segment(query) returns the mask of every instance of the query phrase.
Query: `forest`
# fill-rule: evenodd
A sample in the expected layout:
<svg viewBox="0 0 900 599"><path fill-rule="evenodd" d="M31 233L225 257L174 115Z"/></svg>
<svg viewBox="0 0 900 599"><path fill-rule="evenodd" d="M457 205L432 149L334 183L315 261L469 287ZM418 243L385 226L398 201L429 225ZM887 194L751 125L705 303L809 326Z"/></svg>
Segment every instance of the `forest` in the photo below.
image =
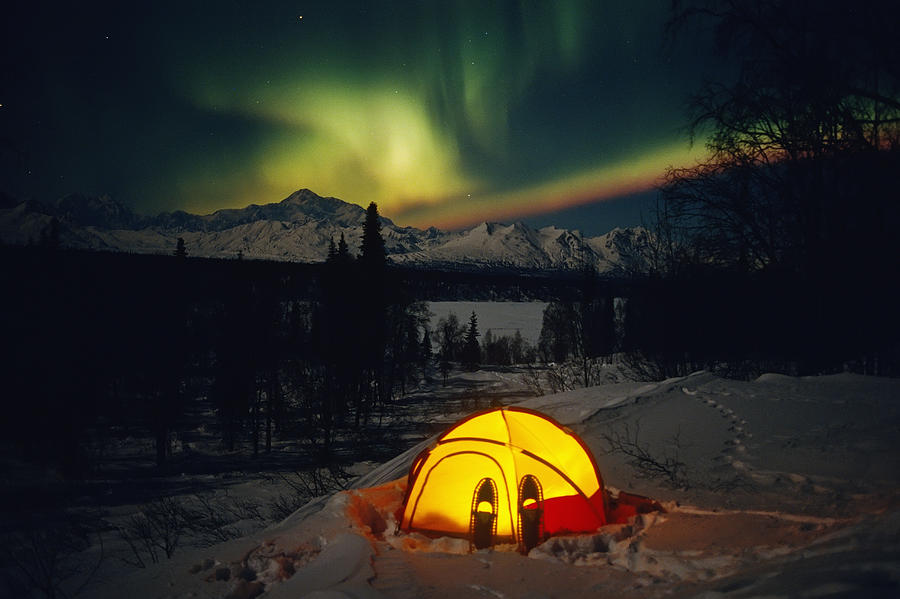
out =
<svg viewBox="0 0 900 599"><path fill-rule="evenodd" d="M171 452L171 438L201 401L215 407L216 430L225 451L243 448L254 456L271 451L273 437L298 439L309 445L310 463L332 461L338 431L360 431L425 378L445 376L453 368L476 369L482 365L535 364L548 389L595 385L597 363L615 358L630 364L636 376L657 380L705 368L743 379L767 370L802 375L843 371L897 375L897 296L889 276L872 277L864 268L815 285L788 272L769 270L748 274L713 267L684 268L677 276L638 272L613 281L588 270L561 273L558 279L508 275L490 296L548 300L539 344L478 330L476 314L443 319L430 331L426 300L446 297L439 274L390 267L383 258L352 257L337 245L326 264L310 265L191 258L188 247L181 256L143 256L69 251L45 247L1 249L5 280L3 373L5 406L3 440L5 455L58 468L68 477L88 477L113 438L134 435L155 438L155 462L163 468ZM484 290L485 273L454 274L461 284ZM566 383L558 378L564 365L571 373ZM355 452L367 447L362 436Z"/></svg>
<svg viewBox="0 0 900 599"><path fill-rule="evenodd" d="M704 21L716 32L717 49L736 58L732 76L698 90L690 101L690 138L705 141L709 157L691 168L671 168L659 189L647 243L624 261L636 267L601 278L590 265L555 273L395 268L387 258L376 204L368 209L359 256L350 255L345 239L332 240L325 264L198 259L181 242L172 256L146 256L62 250L52 226L35 247L0 247L4 281L2 320L5 453L30 462L53 464L68 476L87 476L110 435L141 429L153 435L157 466L167 462L172 431L200 398L215 407L217 432L226 451L246 443L254 455L270 451L273 435L303 439L319 461L333 458L336 430L361 430L419 380L454 367L476 369L481 362L566 364L583 387L595 383L594 364L615 355L631 365L634 376L657 380L705 369L744 379L765 371L801 375L847 371L894 376L900 373L900 296L895 281L900 262L894 239L900 220L896 191L900 186L900 107L895 46L884 46L897 22L862 15L845 28L826 7L807 13L789 3L710 5L676 5L668 26L674 40L685 23ZM474 313L468 325L444 321L430 332L426 301L449 299L549 300L540 341L534 348L479 332ZM832 44L838 32L847 44Z"/></svg>

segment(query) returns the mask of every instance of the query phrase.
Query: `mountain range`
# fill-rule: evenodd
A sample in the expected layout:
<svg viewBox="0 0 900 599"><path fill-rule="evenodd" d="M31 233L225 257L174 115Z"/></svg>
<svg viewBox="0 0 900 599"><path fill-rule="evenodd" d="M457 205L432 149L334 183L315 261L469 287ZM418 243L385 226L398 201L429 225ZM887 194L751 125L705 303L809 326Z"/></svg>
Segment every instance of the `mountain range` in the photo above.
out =
<svg viewBox="0 0 900 599"><path fill-rule="evenodd" d="M47 235L54 218L58 224L59 243L63 247L139 253L171 254L179 237L184 239L190 256L232 258L242 254L244 258L318 263L326 258L330 238L337 241L343 232L352 254L358 253L365 213L362 207L302 189L277 203L219 210L209 215L197 215L181 211L167 212L154 216L142 216L107 196L68 195L49 205L32 200L19 201L7 195L0 195L0 240L7 244L24 245L37 242ZM594 265L599 272L612 273L633 267L650 234L642 227L618 228L602 236L584 237L577 231L548 227L536 229L519 222L506 224L484 222L466 230L450 232L431 227L425 230L395 225L390 219L382 217L382 229L389 260L395 263L431 267L451 266L500 267L523 269L576 268L586 262Z"/></svg>

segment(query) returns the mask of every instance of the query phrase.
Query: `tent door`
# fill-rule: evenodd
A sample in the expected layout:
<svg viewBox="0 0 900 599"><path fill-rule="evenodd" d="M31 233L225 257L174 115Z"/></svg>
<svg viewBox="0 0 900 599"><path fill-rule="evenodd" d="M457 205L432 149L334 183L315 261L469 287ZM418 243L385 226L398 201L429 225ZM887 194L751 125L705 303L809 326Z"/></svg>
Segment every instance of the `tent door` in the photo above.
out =
<svg viewBox="0 0 900 599"><path fill-rule="evenodd" d="M492 546L497 526L497 515L499 504L499 498L495 481L489 478L482 478L476 486L472 499L470 525L470 548L481 549Z"/></svg>
<svg viewBox="0 0 900 599"><path fill-rule="evenodd" d="M519 550L526 555L534 547L543 540L543 501L542 488L537 478L532 475L526 475L521 480L519 485L518 500L519 539Z"/></svg>

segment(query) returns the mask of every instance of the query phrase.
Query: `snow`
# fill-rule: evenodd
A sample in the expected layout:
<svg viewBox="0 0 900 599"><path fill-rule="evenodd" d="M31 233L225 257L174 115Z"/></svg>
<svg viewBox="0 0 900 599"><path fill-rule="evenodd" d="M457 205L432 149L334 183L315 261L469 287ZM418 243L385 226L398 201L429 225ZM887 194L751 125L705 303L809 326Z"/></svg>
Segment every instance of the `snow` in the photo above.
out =
<svg viewBox="0 0 900 599"><path fill-rule="evenodd" d="M494 336L513 336L518 330L524 339L532 345L537 345L543 320L543 312L548 302L534 301L530 302L462 301L449 301L447 302L429 302L428 306L432 315L429 324L432 331L436 330L438 321L452 313L456 315L461 325L466 325L473 310L477 315L479 332L483 335L490 329ZM437 343L436 336L432 336L433 344Z"/></svg>
<svg viewBox="0 0 900 599"><path fill-rule="evenodd" d="M273 588L267 595L273 599L303 596L312 597L356 597L360 598L381 596L367 582L375 576L371 561L375 550L365 537L351 533L340 533L333 538L316 558L290 578Z"/></svg>
<svg viewBox="0 0 900 599"><path fill-rule="evenodd" d="M69 196L56 206L46 206L33 202L22 202L15 206L0 209L0 241L22 246L37 240L54 215L61 219L60 241L63 247L156 254L171 254L179 237L185 240L189 256L234 259L240 252L245 259L310 262L325 261L329 239L337 240L343 232L352 255L358 254L365 211L362 207L333 198L323 198L308 190L299 190L280 202L221 210L209 215L195 215L180 211L149 217L139 216L121 204L106 198ZM461 233L400 227L382 216L383 234L389 259L400 264L494 266L525 268L579 268L586 256L585 246L599 271L606 272L624 267L633 254L632 248L646 237L647 232L639 227L627 230L617 229L603 236L583 239L579 233L548 227L537 231L523 224L483 223Z"/></svg>
<svg viewBox="0 0 900 599"><path fill-rule="evenodd" d="M469 553L467 541L396 533L396 511L401 505L408 466L430 438L380 466L361 464L352 490L317 498L275 526L218 545L189 551L143 570L110 574L89 592L93 597L251 597L264 590L263 597L545 597L599 594L625 597L896 596L900 585L900 438L900 380L848 375L797 378L766 374L751 382L734 381L701 372L656 383L617 383L525 400L520 405L542 410L579 433L594 454L607 487L651 496L661 501L668 512L639 515L627 524L603 527L594 533L549 539L525 557L506 546ZM684 467L683 477L674 481L642 471L629 456L609 451L609 440L627 431L656 458L675 455Z"/></svg>

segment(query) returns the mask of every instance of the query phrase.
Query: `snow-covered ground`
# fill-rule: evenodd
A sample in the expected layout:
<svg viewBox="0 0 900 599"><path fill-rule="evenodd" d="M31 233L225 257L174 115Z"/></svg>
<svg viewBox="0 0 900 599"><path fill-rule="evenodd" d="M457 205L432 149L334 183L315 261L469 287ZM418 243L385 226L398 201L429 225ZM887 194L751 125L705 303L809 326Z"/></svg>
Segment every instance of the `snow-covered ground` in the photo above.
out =
<svg viewBox="0 0 900 599"><path fill-rule="evenodd" d="M139 216L112 198L69 195L50 205L28 200L9 207L0 207L0 240L7 244L25 245L39 240L53 218L59 219L61 247L169 255L174 250L178 238L184 239L190 256L233 259L240 253L245 259L310 262L325 261L329 241L344 235L352 255L358 255L365 213L362 207L333 198L323 198L304 188L292 194L280 202L261 205L252 204L242 209L223 209L209 215L194 215L183 212L164 213L154 217ZM454 232L398 226L383 217L382 230L389 260L398 264L494 266L525 268L580 268L584 260L592 261L600 272L610 272L628 266L636 257L635 249L646 244L649 233L644 227L617 228L603 235L585 238L579 232L549 227L534 229L520 222L512 224L482 223L464 231Z"/></svg>
<svg viewBox="0 0 900 599"><path fill-rule="evenodd" d="M900 381L845 374L801 379L767 374L752 382L729 381L704 372L659 383L618 383L525 400L522 404L545 412L577 431L593 451L608 488L649 495L661 501L668 512L639 516L629 524L604 527L593 534L552 538L524 557L505 547L468 554L465 542L396 533L395 511L401 503L407 467L428 439L358 478L350 490L314 500L278 524L228 542L175 554L172 559L140 570L108 570L89 592L92 597L283 597L566 597L595 595L629 597L891 597L900 591Z"/></svg>

